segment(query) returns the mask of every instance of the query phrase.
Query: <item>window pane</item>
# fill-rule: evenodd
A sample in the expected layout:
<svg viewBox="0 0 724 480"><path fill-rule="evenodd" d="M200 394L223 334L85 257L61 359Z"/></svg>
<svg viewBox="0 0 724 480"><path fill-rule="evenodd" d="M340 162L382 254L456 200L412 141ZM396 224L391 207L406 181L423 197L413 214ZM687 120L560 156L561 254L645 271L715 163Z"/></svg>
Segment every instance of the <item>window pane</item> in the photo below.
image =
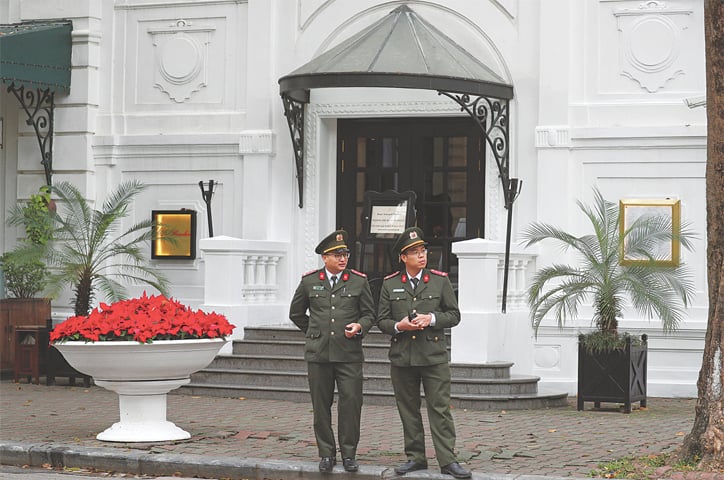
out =
<svg viewBox="0 0 724 480"><path fill-rule="evenodd" d="M398 172L388 172L382 175L382 179L381 186L378 191L393 190L398 190Z"/></svg>
<svg viewBox="0 0 724 480"><path fill-rule="evenodd" d="M367 150L366 146L367 140L365 137L357 137L357 166L362 168L366 167L366 160Z"/></svg>
<svg viewBox="0 0 724 480"><path fill-rule="evenodd" d="M444 173L442 172L428 172L428 176L431 173L432 178L431 185L431 192L433 196L437 196L444 193Z"/></svg>
<svg viewBox="0 0 724 480"><path fill-rule="evenodd" d="M367 189L367 182L365 181L366 175L364 172L356 172L356 202L362 202L364 199L364 193Z"/></svg>
<svg viewBox="0 0 724 480"><path fill-rule="evenodd" d="M444 139L441 137L435 137L431 140L433 141L433 146L432 150L433 154L433 166L439 168L443 167L443 159L444 155L443 151L444 145Z"/></svg>
<svg viewBox="0 0 724 480"><path fill-rule="evenodd" d="M462 172L450 172L448 175L448 192L451 202L466 202L466 173Z"/></svg>
<svg viewBox="0 0 724 480"><path fill-rule="evenodd" d="M465 167L467 163L467 137L450 137L448 140L448 166L453 167Z"/></svg>
<svg viewBox="0 0 724 480"><path fill-rule="evenodd" d="M450 209L452 216L453 237L457 238L466 238L466 207L451 207Z"/></svg>
<svg viewBox="0 0 724 480"><path fill-rule="evenodd" d="M382 166L389 168L396 168L398 165L398 138L382 138Z"/></svg>

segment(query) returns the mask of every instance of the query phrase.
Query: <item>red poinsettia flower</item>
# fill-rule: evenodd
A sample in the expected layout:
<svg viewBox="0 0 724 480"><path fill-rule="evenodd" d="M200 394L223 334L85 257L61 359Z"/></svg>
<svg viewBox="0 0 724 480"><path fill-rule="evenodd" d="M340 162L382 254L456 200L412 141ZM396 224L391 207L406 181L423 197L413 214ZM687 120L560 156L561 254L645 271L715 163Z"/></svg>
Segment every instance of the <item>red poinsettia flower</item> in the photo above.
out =
<svg viewBox="0 0 724 480"><path fill-rule="evenodd" d="M143 343L150 343L155 340L176 340L206 338L222 338L231 334L234 328L224 316L214 312L206 313L200 310L194 311L176 300L161 296L147 296L145 292L140 298L119 301L110 305L102 303L87 316L73 316L56 326L50 335L50 342L79 341L93 342L98 341L137 341Z"/></svg>

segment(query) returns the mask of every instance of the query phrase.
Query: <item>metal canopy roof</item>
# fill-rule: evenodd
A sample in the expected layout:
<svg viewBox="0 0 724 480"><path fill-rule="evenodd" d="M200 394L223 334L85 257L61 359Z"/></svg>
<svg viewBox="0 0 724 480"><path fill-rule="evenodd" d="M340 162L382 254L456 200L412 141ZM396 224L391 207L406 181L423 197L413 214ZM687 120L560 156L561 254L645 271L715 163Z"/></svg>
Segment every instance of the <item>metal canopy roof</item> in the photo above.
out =
<svg viewBox="0 0 724 480"><path fill-rule="evenodd" d="M0 79L7 85L15 84L15 87L36 88L68 92L70 88L71 74L71 38L72 24L68 21L60 22L32 22L7 25L0 25Z"/></svg>
<svg viewBox="0 0 724 480"><path fill-rule="evenodd" d="M289 74L279 79L280 94L306 104L309 100L309 90L313 88L336 87L387 87L425 89L460 93L505 99L513 99L513 87L505 82L503 78L439 30L423 19L406 5L401 5L380 20Z"/></svg>

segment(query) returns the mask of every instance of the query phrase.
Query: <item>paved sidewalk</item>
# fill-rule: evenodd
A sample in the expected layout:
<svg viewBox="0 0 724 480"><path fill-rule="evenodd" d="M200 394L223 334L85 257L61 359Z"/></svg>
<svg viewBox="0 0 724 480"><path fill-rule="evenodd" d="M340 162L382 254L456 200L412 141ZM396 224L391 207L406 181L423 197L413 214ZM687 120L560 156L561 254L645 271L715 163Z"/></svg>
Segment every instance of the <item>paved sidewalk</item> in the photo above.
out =
<svg viewBox="0 0 724 480"><path fill-rule="evenodd" d="M254 458L253 463L268 462L274 471L295 471L294 475L277 474L278 479L315 471L318 458L312 427L312 412L308 403L246 399L203 397L172 394L168 396L168 419L192 434L191 440L146 444L97 442L95 435L118 420L118 403L116 394L97 387L46 386L2 381L0 385L0 463L11 463L31 451L72 452L77 457L84 452L106 458L183 459L187 462L223 465ZM485 412L455 409L453 413L457 428L459 458L480 478L502 478L511 475L537 475L557 477L585 477L598 463L614 459L669 451L679 445L693 423L695 399L648 398L648 408L635 410L627 415L615 408L595 410L587 402L585 412L576 411L574 398L566 408L543 410ZM364 406L358 460L362 466L358 476L367 473L377 478L394 476L389 468L404 462L402 430L395 406ZM429 473L440 472L428 437ZM187 476L195 476L187 471L173 470Z"/></svg>

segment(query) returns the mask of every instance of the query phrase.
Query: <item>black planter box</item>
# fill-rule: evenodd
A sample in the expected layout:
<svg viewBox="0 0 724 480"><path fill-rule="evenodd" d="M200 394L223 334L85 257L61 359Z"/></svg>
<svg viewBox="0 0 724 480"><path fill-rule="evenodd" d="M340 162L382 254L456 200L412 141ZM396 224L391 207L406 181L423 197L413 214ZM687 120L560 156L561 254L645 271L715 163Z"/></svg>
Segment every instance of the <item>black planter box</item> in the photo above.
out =
<svg viewBox="0 0 724 480"><path fill-rule="evenodd" d="M579 339L578 354L578 379L577 410L583 410L585 401L594 402L594 407L598 408L602 402L624 403L624 413L631 413L631 404L639 401L641 407L646 407L647 375L647 335L642 335L642 345L632 345L630 337L624 350L620 350L602 353L591 353L587 352Z"/></svg>

